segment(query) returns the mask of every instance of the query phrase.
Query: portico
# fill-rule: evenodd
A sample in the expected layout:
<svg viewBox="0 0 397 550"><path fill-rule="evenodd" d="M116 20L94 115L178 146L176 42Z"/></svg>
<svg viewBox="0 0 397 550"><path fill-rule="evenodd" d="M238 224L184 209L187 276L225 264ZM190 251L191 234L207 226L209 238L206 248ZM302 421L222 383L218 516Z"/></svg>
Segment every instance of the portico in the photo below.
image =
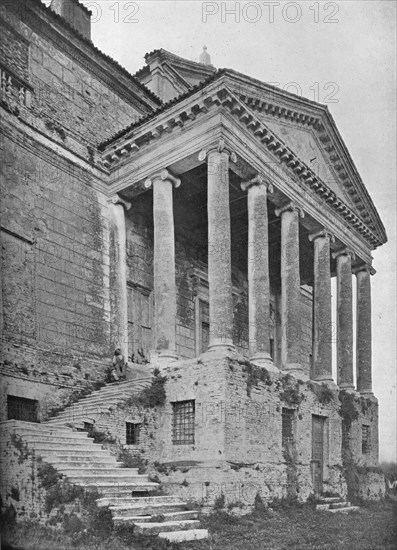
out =
<svg viewBox="0 0 397 550"><path fill-rule="evenodd" d="M372 233L328 186L266 127L230 90L218 83L208 87L205 94L197 94L149 122L118 139L103 154L105 164L117 166L111 188L131 202L143 193L153 194L154 274L153 285L154 307L152 356L167 362L195 355L197 349L204 350L196 332L208 330L208 352L242 353L255 363L271 370L280 370L319 382L336 383L348 391L354 391L353 360L352 273L357 271L357 325L356 329L357 367L358 389L364 393L371 392L370 360L368 343L370 299L368 275L371 263L370 246L365 246L365 239L373 239ZM195 330L185 318L185 326L179 323L181 298L176 279L175 246L191 229L199 239L200 265L206 279L201 290L193 290L204 305L208 310L208 321L200 322L200 310L191 314L196 320ZM302 290L307 288L313 304L313 317L302 317ZM332 323L331 279L337 276L337 328ZM332 376L332 345L337 340L337 377ZM184 338L196 340L192 355ZM197 258L192 251L190 262L193 270ZM235 333L246 333L240 342ZM346 223L351 223L351 230L346 233ZM194 219L194 228L186 221ZM193 124L199 116L201 125Z"/></svg>

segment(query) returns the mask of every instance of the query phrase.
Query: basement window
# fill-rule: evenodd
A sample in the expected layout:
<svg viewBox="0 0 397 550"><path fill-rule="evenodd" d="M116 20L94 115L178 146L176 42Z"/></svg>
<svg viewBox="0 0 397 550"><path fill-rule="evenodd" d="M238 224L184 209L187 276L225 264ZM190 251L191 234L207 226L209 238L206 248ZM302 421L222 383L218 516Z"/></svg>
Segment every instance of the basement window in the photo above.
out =
<svg viewBox="0 0 397 550"><path fill-rule="evenodd" d="M129 445L136 445L139 443L140 435L140 430L141 424L135 423L126 422L126 444Z"/></svg>
<svg viewBox="0 0 397 550"><path fill-rule="evenodd" d="M285 447L289 445L294 443L294 427L295 411L294 409L282 408L282 446Z"/></svg>
<svg viewBox="0 0 397 550"><path fill-rule="evenodd" d="M362 454L368 454L370 451L370 427L367 425L363 425L362 428Z"/></svg>
<svg viewBox="0 0 397 550"><path fill-rule="evenodd" d="M195 400L189 400L172 403L173 411L173 430L172 439L173 445L187 445L194 444L195 440Z"/></svg>
<svg viewBox="0 0 397 550"><path fill-rule="evenodd" d="M10 395L7 395L7 416L8 420L12 419L30 422L38 422L38 402L39 401Z"/></svg>

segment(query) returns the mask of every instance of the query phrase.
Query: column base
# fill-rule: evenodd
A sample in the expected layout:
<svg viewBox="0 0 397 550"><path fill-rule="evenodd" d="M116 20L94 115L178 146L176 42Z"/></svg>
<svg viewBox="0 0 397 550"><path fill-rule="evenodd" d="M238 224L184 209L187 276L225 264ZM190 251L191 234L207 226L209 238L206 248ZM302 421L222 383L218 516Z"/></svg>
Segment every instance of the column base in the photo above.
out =
<svg viewBox="0 0 397 550"><path fill-rule="evenodd" d="M351 393L357 393L356 389L355 389L354 385L347 383L340 383L339 385L339 389Z"/></svg>
<svg viewBox="0 0 397 550"><path fill-rule="evenodd" d="M249 361L255 365L259 367L264 367L267 371L275 373L280 373L279 369L275 366L269 354L263 353L257 353L249 358Z"/></svg>
<svg viewBox="0 0 397 550"><path fill-rule="evenodd" d="M367 389L369 390L359 390L359 394L363 397L369 398L374 397L374 393L373 393L372 389Z"/></svg>
<svg viewBox="0 0 397 550"><path fill-rule="evenodd" d="M150 363L157 367L161 369L167 367L169 363L172 363L179 360L179 358L175 351L171 350L163 350L159 352L157 351L152 351L150 355Z"/></svg>
<svg viewBox="0 0 397 550"><path fill-rule="evenodd" d="M220 353L224 352L225 353L236 353L236 348L233 343L231 339L212 339L205 353L217 352Z"/></svg>
<svg viewBox="0 0 397 550"><path fill-rule="evenodd" d="M287 363L282 370L283 373L288 374L294 377L295 378L306 381L309 380L309 376L305 373L301 364L297 363Z"/></svg>
<svg viewBox="0 0 397 550"><path fill-rule="evenodd" d="M328 375L323 375L322 377L321 375L311 380L314 382L321 383L329 384L327 385L333 386L336 388L337 386L333 379L333 378Z"/></svg>

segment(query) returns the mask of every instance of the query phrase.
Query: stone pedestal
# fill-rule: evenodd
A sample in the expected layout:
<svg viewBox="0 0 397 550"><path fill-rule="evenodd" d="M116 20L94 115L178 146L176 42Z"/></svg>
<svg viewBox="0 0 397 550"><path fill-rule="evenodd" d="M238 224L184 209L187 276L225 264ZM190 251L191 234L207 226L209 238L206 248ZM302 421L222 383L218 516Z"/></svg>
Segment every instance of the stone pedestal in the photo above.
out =
<svg viewBox="0 0 397 550"><path fill-rule="evenodd" d="M351 253L346 249L335 254L337 266L337 367L338 377L337 382L340 388L349 391L354 391L353 360L353 309L352 302L353 298L352 291Z"/></svg>
<svg viewBox="0 0 397 550"><path fill-rule="evenodd" d="M176 348L176 292L175 269L175 245L173 203L173 186L178 187L181 181L170 174L166 169L159 173L150 180L153 187L153 211L154 233L154 317L155 339L155 350L159 360L168 361L177 359Z"/></svg>
<svg viewBox="0 0 397 550"><path fill-rule="evenodd" d="M357 309L356 320L357 324L356 343L356 359L357 381L357 389L363 396L372 396L372 347L371 312L371 285L370 274L376 272L368 266L363 267L355 270L357 286Z"/></svg>
<svg viewBox="0 0 397 550"><path fill-rule="evenodd" d="M332 317L331 294L330 255L330 240L332 237L327 231L322 231L314 235L310 235L309 239L314 242L314 280L313 303L313 358L312 379L321 382L333 382L332 375Z"/></svg>
<svg viewBox="0 0 397 550"><path fill-rule="evenodd" d="M295 205L291 203L281 208L276 209L276 215L281 216L281 312L282 334L281 351L282 367L285 371L302 375L303 371L301 363L301 342L302 338L301 329L301 290L299 264L299 216L303 217L303 211Z"/></svg>
<svg viewBox="0 0 397 550"><path fill-rule="evenodd" d="M243 191L247 190L248 218L248 288L249 310L249 347L250 359L254 364L262 365L271 370L277 370L274 365L270 353L270 300L269 277L267 192L272 190L272 185L261 176L257 176L251 180L240 185Z"/></svg>
<svg viewBox="0 0 397 550"><path fill-rule="evenodd" d="M218 146L208 151L201 151L199 157L200 161L207 157L208 167L208 270L209 288L209 306L210 328L208 352L217 350L221 352L234 350L233 341L233 311L231 269L231 242L229 196L229 156L236 156L226 149L221 139Z"/></svg>

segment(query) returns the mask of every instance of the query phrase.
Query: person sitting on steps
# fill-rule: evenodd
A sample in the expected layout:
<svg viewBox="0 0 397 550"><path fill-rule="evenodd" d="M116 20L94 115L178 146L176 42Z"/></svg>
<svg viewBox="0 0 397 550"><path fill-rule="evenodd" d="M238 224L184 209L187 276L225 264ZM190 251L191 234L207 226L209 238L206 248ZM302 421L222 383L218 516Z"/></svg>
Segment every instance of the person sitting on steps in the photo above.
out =
<svg viewBox="0 0 397 550"><path fill-rule="evenodd" d="M120 347L117 347L114 353L112 365L113 365L114 375L112 372L112 376L116 381L125 380L126 378L126 363Z"/></svg>

